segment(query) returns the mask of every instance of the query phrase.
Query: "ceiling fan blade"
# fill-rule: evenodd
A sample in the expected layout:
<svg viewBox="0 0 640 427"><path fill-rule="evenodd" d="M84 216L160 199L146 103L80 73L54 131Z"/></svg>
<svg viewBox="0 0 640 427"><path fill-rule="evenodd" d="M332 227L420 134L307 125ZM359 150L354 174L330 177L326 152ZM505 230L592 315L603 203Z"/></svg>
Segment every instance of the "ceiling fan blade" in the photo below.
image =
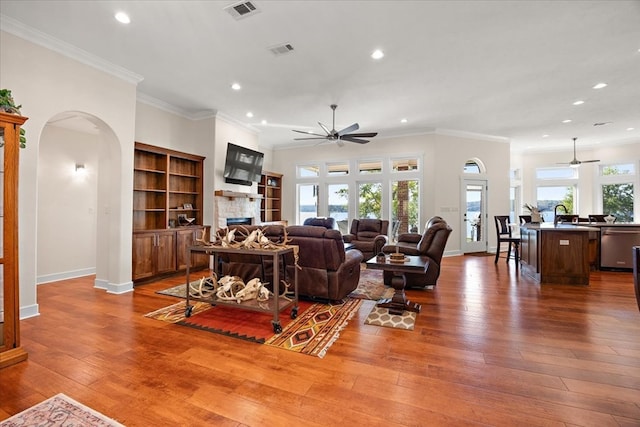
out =
<svg viewBox="0 0 640 427"><path fill-rule="evenodd" d="M326 133L328 135L332 134L331 133L331 132L325 125L320 122L318 122L318 123Z"/></svg>
<svg viewBox="0 0 640 427"><path fill-rule="evenodd" d="M343 136L355 137L359 138L357 137L371 138L377 136L377 132L371 132L369 133L351 133Z"/></svg>
<svg viewBox="0 0 640 427"><path fill-rule="evenodd" d="M311 137L299 138L294 138L294 140L322 140L327 139L326 136L319 136L315 137Z"/></svg>
<svg viewBox="0 0 640 427"><path fill-rule="evenodd" d="M327 137L324 135L322 135L311 132L305 131L295 130L291 130L294 132L310 135L314 135L320 137Z"/></svg>
<svg viewBox="0 0 640 427"><path fill-rule="evenodd" d="M344 135L359 129L359 127L358 123L355 123L350 126L339 131L338 134L340 136Z"/></svg>
<svg viewBox="0 0 640 427"><path fill-rule="evenodd" d="M588 160L584 161L581 161L581 163L593 163L601 161L599 160Z"/></svg>
<svg viewBox="0 0 640 427"><path fill-rule="evenodd" d="M354 138L350 135L346 135L341 137L340 136L340 140L357 143L361 144L365 144L369 142L370 141L362 139Z"/></svg>

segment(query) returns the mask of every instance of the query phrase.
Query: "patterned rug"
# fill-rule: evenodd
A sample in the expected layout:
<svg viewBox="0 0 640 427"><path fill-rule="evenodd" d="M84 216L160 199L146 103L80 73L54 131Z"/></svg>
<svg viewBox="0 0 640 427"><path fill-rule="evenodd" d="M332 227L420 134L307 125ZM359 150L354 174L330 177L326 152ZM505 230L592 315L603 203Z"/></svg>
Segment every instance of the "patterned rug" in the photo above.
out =
<svg viewBox="0 0 640 427"><path fill-rule="evenodd" d="M300 301L297 319L290 319L290 307L280 313L279 318L283 330L281 334L275 335L272 327L273 314L269 312L258 312L220 305L214 306L204 302L195 302L193 312L189 319L185 317L185 300L144 315L150 318L257 343L262 343L300 353L323 357L328 349L339 336L339 332L343 329L362 303L362 299L349 299L342 304L337 305Z"/></svg>
<svg viewBox="0 0 640 427"><path fill-rule="evenodd" d="M124 427L123 425L80 403L61 393L60 393L5 420L0 423L0 427L50 426L99 427Z"/></svg>
<svg viewBox="0 0 640 427"><path fill-rule="evenodd" d="M388 299L392 297L394 292L393 288L384 285L382 271L378 270L373 270L364 268L361 271L358 287L348 296L352 298L367 299L371 300ZM155 293L181 298L186 298L186 286L182 284L158 291ZM191 282L196 288L200 279Z"/></svg>
<svg viewBox="0 0 640 427"><path fill-rule="evenodd" d="M417 313L408 311L404 311L403 315L393 315L389 313L388 309L374 306L372 310L365 321L365 324L400 329L413 330L414 328Z"/></svg>
<svg viewBox="0 0 640 427"><path fill-rule="evenodd" d="M286 327L281 334L275 335L265 343L268 345L318 357L324 357L328 349L338 338L341 330L347 326L348 322L358 310L362 303L362 299L349 299L341 305L323 304L314 304L295 320Z"/></svg>

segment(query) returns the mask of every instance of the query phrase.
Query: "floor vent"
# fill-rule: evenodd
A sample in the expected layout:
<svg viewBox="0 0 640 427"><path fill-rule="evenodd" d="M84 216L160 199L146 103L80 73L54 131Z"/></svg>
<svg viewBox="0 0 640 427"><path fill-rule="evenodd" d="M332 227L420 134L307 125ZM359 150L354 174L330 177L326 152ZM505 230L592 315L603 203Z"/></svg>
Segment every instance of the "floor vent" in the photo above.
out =
<svg viewBox="0 0 640 427"><path fill-rule="evenodd" d="M237 20L245 18L253 15L260 12L253 2L249 1L242 1L230 5L225 7L224 10L228 12L233 18Z"/></svg>
<svg viewBox="0 0 640 427"><path fill-rule="evenodd" d="M293 51L294 49L292 45L288 43L284 43L286 44L280 44L275 46L269 47L269 49L274 55L278 56L282 55L287 54Z"/></svg>

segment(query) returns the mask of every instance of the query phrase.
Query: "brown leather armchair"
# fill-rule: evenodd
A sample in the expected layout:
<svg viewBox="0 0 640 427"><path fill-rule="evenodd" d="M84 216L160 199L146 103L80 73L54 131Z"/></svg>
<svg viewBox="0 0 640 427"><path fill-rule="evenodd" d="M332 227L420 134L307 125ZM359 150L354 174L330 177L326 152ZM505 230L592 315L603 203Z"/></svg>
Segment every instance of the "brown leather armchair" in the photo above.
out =
<svg viewBox="0 0 640 427"><path fill-rule="evenodd" d="M387 220L364 218L366 219L354 219L351 224L350 233L342 236L345 243L350 243L352 247L362 252L365 261L371 258L381 251L383 247L388 241L387 235L388 231L389 221Z"/></svg>
<svg viewBox="0 0 640 427"><path fill-rule="evenodd" d="M406 281L406 288L415 287L436 286L440 273L440 266L447 240L452 230L445 220L438 216L434 216L426 223L424 234L414 233L403 233L399 235L397 243L385 245L381 251L385 253L393 253L397 251L406 255L424 256L428 258L428 262L423 273L405 273ZM384 283L391 286L391 280L393 273L389 271L384 271Z"/></svg>
<svg viewBox="0 0 640 427"><path fill-rule="evenodd" d="M334 218L330 217L311 217L313 218L308 218L304 220L303 225L321 226L327 229L338 229L337 223Z"/></svg>

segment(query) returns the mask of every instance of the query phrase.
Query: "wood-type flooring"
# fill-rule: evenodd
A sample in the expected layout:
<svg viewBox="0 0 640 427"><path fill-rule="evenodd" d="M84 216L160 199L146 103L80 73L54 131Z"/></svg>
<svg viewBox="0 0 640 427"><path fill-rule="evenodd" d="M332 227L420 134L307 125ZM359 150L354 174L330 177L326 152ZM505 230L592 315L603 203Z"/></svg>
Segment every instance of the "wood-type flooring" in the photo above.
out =
<svg viewBox="0 0 640 427"><path fill-rule="evenodd" d="M39 316L21 321L23 347L28 351L28 361L0 370L0 421L60 392L128 426L475 426L640 426L640 314L634 297L632 273L593 271L590 286L538 285L501 260L496 266L492 257L461 256L444 258L442 275L435 290L408 290L409 299L422 304L413 332L365 325L366 311L361 309L322 359L145 318L144 314L177 301L154 292L184 281L183 275L139 286L132 293L114 295L93 287L93 276L38 285Z"/></svg>

